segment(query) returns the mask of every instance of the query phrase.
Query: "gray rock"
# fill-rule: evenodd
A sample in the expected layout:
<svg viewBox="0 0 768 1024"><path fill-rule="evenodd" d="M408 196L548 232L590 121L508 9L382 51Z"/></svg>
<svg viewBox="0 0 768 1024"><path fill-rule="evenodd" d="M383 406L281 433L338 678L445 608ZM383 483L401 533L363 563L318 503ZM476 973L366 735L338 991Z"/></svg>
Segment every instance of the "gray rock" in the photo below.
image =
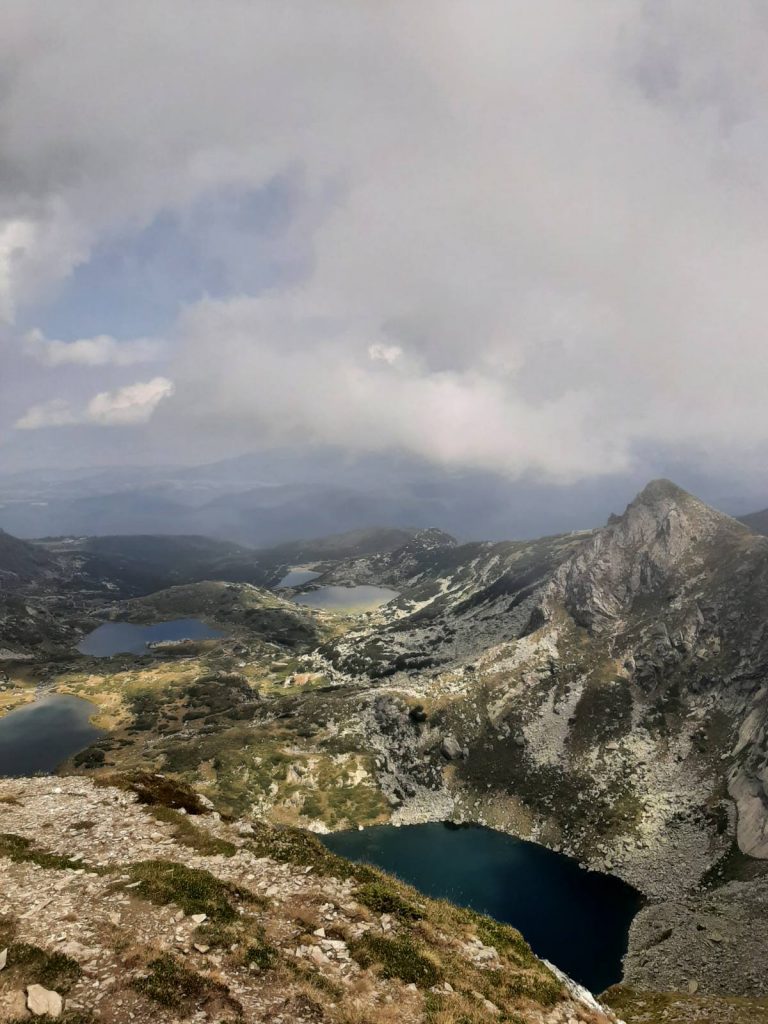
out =
<svg viewBox="0 0 768 1024"><path fill-rule="evenodd" d="M27 1009L36 1016L46 1016L55 1019L61 1016L63 1009L63 1001L61 996L53 990L49 990L38 984L32 984L27 987Z"/></svg>
<svg viewBox="0 0 768 1024"><path fill-rule="evenodd" d="M440 749L442 754L449 760L455 760L464 757L464 751L456 739L452 735L448 735L442 738Z"/></svg>

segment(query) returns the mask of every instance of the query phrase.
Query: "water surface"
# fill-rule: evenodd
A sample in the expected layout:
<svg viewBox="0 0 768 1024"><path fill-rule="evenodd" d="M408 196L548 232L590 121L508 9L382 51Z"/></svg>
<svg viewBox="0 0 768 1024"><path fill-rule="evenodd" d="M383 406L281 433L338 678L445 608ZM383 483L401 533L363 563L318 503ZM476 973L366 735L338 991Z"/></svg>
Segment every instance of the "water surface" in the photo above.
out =
<svg viewBox="0 0 768 1024"><path fill-rule="evenodd" d="M455 827L440 822L403 827L381 826L329 834L320 838L331 850L353 860L369 862L391 872L428 895L480 911L519 929L538 956L550 961L596 994L621 979L621 959L626 952L630 923L642 904L642 894L616 878L582 869L576 861L535 844L480 826Z"/></svg>
<svg viewBox="0 0 768 1024"><path fill-rule="evenodd" d="M368 585L350 587L336 586L326 586L294 596L293 599L296 603L310 607L335 611L367 611L380 607L398 596L398 592L387 588Z"/></svg>
<svg viewBox="0 0 768 1024"><path fill-rule="evenodd" d="M131 623L111 622L102 624L82 639L76 648L80 653L96 657L107 657L120 653L145 654L148 650L147 645L151 643L188 639L196 640L218 638L226 634L197 619L187 618L168 621L151 625L140 625Z"/></svg>
<svg viewBox="0 0 768 1024"><path fill-rule="evenodd" d="M51 773L63 762L98 739L104 733L89 722L90 716L98 712L96 706L76 696L50 693L30 704L18 708L0 719L0 776L20 777L40 773Z"/></svg>

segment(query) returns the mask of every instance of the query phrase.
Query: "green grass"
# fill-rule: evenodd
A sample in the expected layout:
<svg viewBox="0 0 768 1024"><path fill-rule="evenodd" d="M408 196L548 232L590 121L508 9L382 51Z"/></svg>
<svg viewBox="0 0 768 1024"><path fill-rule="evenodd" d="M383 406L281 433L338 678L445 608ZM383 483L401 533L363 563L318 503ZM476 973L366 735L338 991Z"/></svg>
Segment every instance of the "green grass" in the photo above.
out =
<svg viewBox="0 0 768 1024"><path fill-rule="evenodd" d="M195 825L185 814L168 807L158 805L150 808L150 812L157 820L174 827L173 838L179 843L205 856L222 855L228 857L233 856L237 851L235 844L214 835L206 830Z"/></svg>
<svg viewBox="0 0 768 1024"><path fill-rule="evenodd" d="M228 990L225 986L185 967L174 957L167 953L149 962L146 974L132 981L132 988L163 1006L174 1009L202 1006L214 997L230 1001Z"/></svg>
<svg viewBox="0 0 768 1024"><path fill-rule="evenodd" d="M248 843L258 856L267 856L275 860L300 866L312 866L318 873L341 878L355 878L360 881L369 881L378 877L375 870L364 865L356 865L330 852L317 837L314 833L295 828L274 826L259 822L253 823L254 836Z"/></svg>
<svg viewBox="0 0 768 1024"><path fill-rule="evenodd" d="M421 950L409 936L390 938L368 934L350 945L350 952L362 968L378 966L384 978L399 979L406 983L413 983L423 988L429 988L442 980L442 973L437 962Z"/></svg>
<svg viewBox="0 0 768 1024"><path fill-rule="evenodd" d="M261 970L266 970L273 966L277 960L279 955L278 950L274 946L262 939L247 945L243 957L245 964L252 968L257 968Z"/></svg>
<svg viewBox="0 0 768 1024"><path fill-rule="evenodd" d="M204 913L214 922L227 923L237 920L239 916L237 908L239 904L257 902L257 897L227 882L222 881L207 871L164 860L148 860L131 865L128 870L132 883L140 883L133 892L158 905L176 904L188 915Z"/></svg>
<svg viewBox="0 0 768 1024"><path fill-rule="evenodd" d="M62 870L69 869L87 869L87 865L81 861L77 861L62 855L52 853L41 850L26 838L12 833L0 833L0 855L18 863L26 862L35 864L46 869Z"/></svg>
<svg viewBox="0 0 768 1024"><path fill-rule="evenodd" d="M196 792L188 785L182 781L159 774L139 771L133 773L103 776L95 780L97 785L116 787L136 794L140 803L150 806L161 806L176 810L183 810L192 815L206 814L208 810Z"/></svg>
<svg viewBox="0 0 768 1024"><path fill-rule="evenodd" d="M23 942L13 942L8 946L7 963L3 975L22 985L38 984L65 994L82 975L81 967L74 959L62 953L51 953L39 946Z"/></svg>
<svg viewBox="0 0 768 1024"><path fill-rule="evenodd" d="M393 915L405 920L417 920L423 918L424 914L421 908L405 898L398 892L395 884L386 877L372 879L360 885L355 894L356 900L376 913Z"/></svg>

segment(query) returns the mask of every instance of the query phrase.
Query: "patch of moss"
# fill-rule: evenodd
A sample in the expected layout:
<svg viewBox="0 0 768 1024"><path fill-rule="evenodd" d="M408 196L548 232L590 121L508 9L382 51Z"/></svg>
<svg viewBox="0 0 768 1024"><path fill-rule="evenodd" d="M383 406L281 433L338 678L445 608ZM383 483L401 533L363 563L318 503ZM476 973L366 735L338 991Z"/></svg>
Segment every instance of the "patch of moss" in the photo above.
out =
<svg viewBox="0 0 768 1024"><path fill-rule="evenodd" d="M206 856L221 855L231 858L237 851L237 847L232 843L216 836L204 829L197 826L184 814L172 808L160 805L151 807L150 812L157 820L174 827L174 838L177 842Z"/></svg>
<svg viewBox="0 0 768 1024"><path fill-rule="evenodd" d="M111 786L135 793L140 803L150 806L158 805L177 810L183 809L190 815L206 814L208 809L195 791L185 783L161 774L146 772L135 772L133 773L108 776L103 776L95 780L98 785Z"/></svg>
<svg viewBox="0 0 768 1024"><path fill-rule="evenodd" d="M133 864L128 869L132 883L139 883L135 890L143 898L160 905L175 903L188 915L204 913L214 922L225 923L238 919L237 904L245 902L255 902L255 897L246 891L219 879L206 870L188 867L174 862L162 860L150 860Z"/></svg>
<svg viewBox="0 0 768 1024"><path fill-rule="evenodd" d="M511 971L507 970L485 972L481 980L483 994L495 1003L507 1004L522 999L529 999L543 1006L553 1006L561 997L563 992L562 985L555 976L540 963L528 970Z"/></svg>
<svg viewBox="0 0 768 1024"><path fill-rule="evenodd" d="M486 946L493 946L499 954L512 957L521 964L530 964L538 962L530 947L518 930L509 925L470 911L477 936Z"/></svg>
<svg viewBox="0 0 768 1024"><path fill-rule="evenodd" d="M73 869L81 869L88 867L81 861L76 861L65 856L44 851L35 846L30 839L11 833L0 833L0 856L4 856L17 863L24 862L34 863L43 868L56 870Z"/></svg>
<svg viewBox="0 0 768 1024"><path fill-rule="evenodd" d="M230 999L228 989L223 985L185 967L175 957L165 954L148 963L148 973L132 981L131 985L137 991L163 1006L175 1009L194 1007L200 1007L216 997L231 1004L233 1009L237 1005Z"/></svg>
<svg viewBox="0 0 768 1024"><path fill-rule="evenodd" d="M314 833L296 828L274 826L264 823L253 823L254 835L249 844L258 856L267 856L275 860L300 866L311 866L320 874L333 875L339 878L355 878L359 881L366 882L379 877L375 870L364 865L356 865L334 854L326 848Z"/></svg>
<svg viewBox="0 0 768 1024"><path fill-rule="evenodd" d="M409 920L417 920L423 918L424 914L420 908L403 897L397 890L396 883L385 877L373 879L360 885L356 891L356 899L371 910L380 914L384 913L397 916L402 919Z"/></svg>
<svg viewBox="0 0 768 1024"><path fill-rule="evenodd" d="M406 983L413 983L422 988L429 988L442 980L442 972L437 962L421 950L409 936L390 938L368 934L350 945L350 952L362 968L378 965L384 978L397 978Z"/></svg>
<svg viewBox="0 0 768 1024"><path fill-rule="evenodd" d="M97 1019L89 1011L74 1010L66 1011L58 1017L54 1018L46 1014L34 1018L36 1024L97 1024ZM30 1019L28 1016L23 1018L15 1018L5 1021L4 1024L30 1024Z"/></svg>
<svg viewBox="0 0 768 1024"><path fill-rule="evenodd" d="M80 966L74 959L60 952L51 953L39 946L23 942L13 942L8 947L7 962L4 974L23 985L38 984L65 994L69 991L82 974Z"/></svg>
<svg viewBox="0 0 768 1024"><path fill-rule="evenodd" d="M278 958L279 954L277 949L272 945L261 938L259 941L248 944L243 955L244 962L248 967L262 970L266 970L273 966Z"/></svg>
<svg viewBox="0 0 768 1024"><path fill-rule="evenodd" d="M17 933L17 924L16 920L12 915L6 914L0 914L0 949L5 948L13 941Z"/></svg>
<svg viewBox="0 0 768 1024"><path fill-rule="evenodd" d="M195 930L194 937L198 943L217 948L230 948L238 939L237 933L231 926L217 922L205 921Z"/></svg>

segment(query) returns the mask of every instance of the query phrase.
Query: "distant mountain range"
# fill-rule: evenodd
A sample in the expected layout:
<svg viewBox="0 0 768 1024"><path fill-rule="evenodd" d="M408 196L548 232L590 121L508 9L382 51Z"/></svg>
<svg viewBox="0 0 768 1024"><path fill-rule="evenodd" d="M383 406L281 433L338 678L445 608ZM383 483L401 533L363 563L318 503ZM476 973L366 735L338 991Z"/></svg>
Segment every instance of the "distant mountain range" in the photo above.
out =
<svg viewBox="0 0 768 1024"><path fill-rule="evenodd" d="M587 528L606 519L610 511L623 507L644 481L636 475L585 481L565 487L525 479L515 480L480 471L449 469L411 458L381 455L352 459L340 452L321 449L308 454L289 451L244 456L196 467L161 466L0 474L0 527L21 538L130 534L202 535L261 548L304 538L383 526L410 529L437 526L462 539L523 539ZM685 480L689 490L705 494L710 503L732 514L761 504L762 494L730 497L694 478Z"/></svg>

